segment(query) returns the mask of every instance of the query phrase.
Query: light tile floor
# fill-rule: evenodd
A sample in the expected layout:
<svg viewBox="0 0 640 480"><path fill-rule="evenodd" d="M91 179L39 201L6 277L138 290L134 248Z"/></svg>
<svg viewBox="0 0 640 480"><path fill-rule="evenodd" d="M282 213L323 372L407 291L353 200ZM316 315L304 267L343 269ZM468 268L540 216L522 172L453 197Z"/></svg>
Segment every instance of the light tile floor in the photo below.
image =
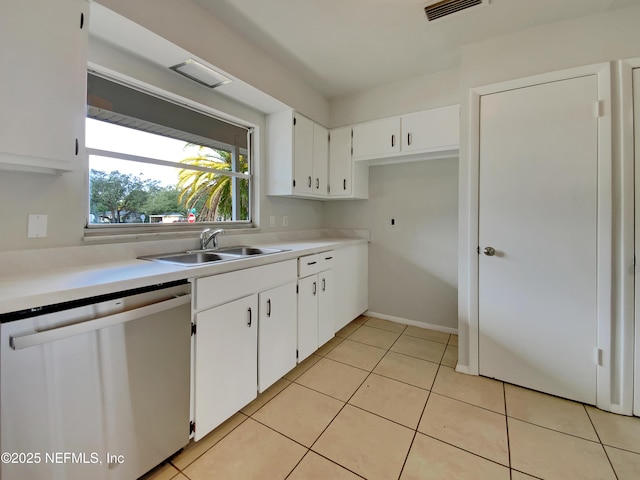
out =
<svg viewBox="0 0 640 480"><path fill-rule="evenodd" d="M374 480L526 480L534 478L568 480L636 480L640 479L640 418L619 416L577 403L485 378L459 374L454 371L457 355L457 336L402 325L379 319L360 317L340 331L337 336L200 442L193 443L168 462L147 475L144 480L306 480L348 480L362 478Z"/></svg>

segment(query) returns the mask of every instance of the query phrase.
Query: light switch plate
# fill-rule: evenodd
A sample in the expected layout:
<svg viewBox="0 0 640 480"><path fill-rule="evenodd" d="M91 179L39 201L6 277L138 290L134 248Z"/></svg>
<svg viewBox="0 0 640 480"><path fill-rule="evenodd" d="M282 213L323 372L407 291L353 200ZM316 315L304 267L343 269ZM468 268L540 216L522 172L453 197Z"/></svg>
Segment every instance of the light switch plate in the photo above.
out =
<svg viewBox="0 0 640 480"><path fill-rule="evenodd" d="M42 238L47 236L47 227L48 215L44 214L30 214L28 217L28 238Z"/></svg>

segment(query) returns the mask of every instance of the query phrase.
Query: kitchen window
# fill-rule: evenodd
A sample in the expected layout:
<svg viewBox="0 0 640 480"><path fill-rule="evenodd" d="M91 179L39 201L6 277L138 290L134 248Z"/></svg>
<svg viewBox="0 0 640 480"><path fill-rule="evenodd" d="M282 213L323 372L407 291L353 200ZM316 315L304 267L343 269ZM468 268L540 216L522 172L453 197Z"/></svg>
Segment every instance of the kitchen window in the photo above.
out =
<svg viewBox="0 0 640 480"><path fill-rule="evenodd" d="M251 224L252 177L251 160L251 129L209 115L89 73L88 82L88 110L86 122L86 142L89 161L89 210L87 224L88 229L99 227L117 228L130 227L184 228L193 223L206 223L247 226Z"/></svg>

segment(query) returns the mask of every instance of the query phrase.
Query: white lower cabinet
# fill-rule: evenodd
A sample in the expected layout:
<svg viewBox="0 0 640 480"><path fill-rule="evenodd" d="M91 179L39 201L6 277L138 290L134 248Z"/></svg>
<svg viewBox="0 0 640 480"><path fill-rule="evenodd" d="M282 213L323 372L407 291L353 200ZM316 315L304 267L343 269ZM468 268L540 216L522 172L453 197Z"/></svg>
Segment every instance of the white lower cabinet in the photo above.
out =
<svg viewBox="0 0 640 480"><path fill-rule="evenodd" d="M254 399L259 391L263 391L295 366L296 352L296 287L297 272L296 259L202 278L195 280L193 321L195 326L192 383L192 408L195 427L194 440L199 440Z"/></svg>
<svg viewBox="0 0 640 480"><path fill-rule="evenodd" d="M296 289L296 282L290 283L259 293L258 353L258 391L262 392L296 366L297 320Z"/></svg>
<svg viewBox="0 0 640 480"><path fill-rule="evenodd" d="M334 313L335 323L335 331L339 330L368 309L368 243L341 248L334 250L334 261L333 273L335 277Z"/></svg>
<svg viewBox="0 0 640 480"><path fill-rule="evenodd" d="M195 336L195 419L196 429L194 438L196 442L243 407L257 396L256 384L258 359L257 354L258 322L258 295L254 294L196 314L197 332Z"/></svg>
<svg viewBox="0 0 640 480"><path fill-rule="evenodd" d="M331 269L333 265L333 252L331 251L299 258L299 273L298 288L298 362L301 362L334 336L335 332L335 324L334 315L335 309L334 300L333 273Z"/></svg>

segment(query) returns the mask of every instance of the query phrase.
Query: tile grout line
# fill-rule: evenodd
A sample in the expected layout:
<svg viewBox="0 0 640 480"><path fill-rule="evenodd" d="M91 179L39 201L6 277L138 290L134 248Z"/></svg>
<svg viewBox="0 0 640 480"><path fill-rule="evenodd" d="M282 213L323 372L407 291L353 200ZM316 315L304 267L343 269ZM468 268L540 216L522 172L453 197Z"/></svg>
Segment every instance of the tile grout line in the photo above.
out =
<svg viewBox="0 0 640 480"><path fill-rule="evenodd" d="M508 463L509 465L509 476L510 480L512 480L512 472L513 472L512 468L511 451L509 431L508 413L507 404L506 394L506 390L504 382L502 382L503 394L505 410L505 422L507 442Z"/></svg>
<svg viewBox="0 0 640 480"><path fill-rule="evenodd" d="M400 480L401 477L407 462L416 437L418 433L418 429L424 415L426 411L427 405L431 396L432 390L429 390L429 395L428 393L427 399L424 406L415 428L412 440L410 444L398 477L398 480ZM440 369L440 365L439 364L434 376L434 380L431 386L433 389L433 385Z"/></svg>
<svg viewBox="0 0 640 480"><path fill-rule="evenodd" d="M184 469L180 469L177 465L173 464L172 459L169 459L167 462L175 468L181 473L187 476L183 471L193 464L208 452L225 438L234 431L248 419L251 418L239 411L235 414L240 413L246 417L237 425L224 435L214 444L205 450L202 454L198 456L192 461L185 466ZM220 426L224 424L226 421L219 425ZM210 434L216 430L214 429ZM194 440L194 444L196 443Z"/></svg>
<svg viewBox="0 0 640 480"><path fill-rule="evenodd" d="M595 432L599 442L613 472L616 479L619 478L617 473L607 451L598 431L585 404L583 403L583 407Z"/></svg>
<svg viewBox="0 0 640 480"><path fill-rule="evenodd" d="M348 404L349 405L354 408L359 408L354 405L350 404L349 402L357 392L372 374L374 370L382 360L386 354L386 352L378 361L368 373L368 374L354 391L341 408L323 430L318 436L309 449L315 453L322 456L319 452L316 452L313 448L322 436L340 414ZM335 464L350 471L351 472L351 470L344 466L332 460L327 458L327 460L331 461ZM365 478L355 472L352 472L361 477L361 478ZM359 409L368 413L372 413L365 410ZM388 354L389 349L387 349Z"/></svg>

